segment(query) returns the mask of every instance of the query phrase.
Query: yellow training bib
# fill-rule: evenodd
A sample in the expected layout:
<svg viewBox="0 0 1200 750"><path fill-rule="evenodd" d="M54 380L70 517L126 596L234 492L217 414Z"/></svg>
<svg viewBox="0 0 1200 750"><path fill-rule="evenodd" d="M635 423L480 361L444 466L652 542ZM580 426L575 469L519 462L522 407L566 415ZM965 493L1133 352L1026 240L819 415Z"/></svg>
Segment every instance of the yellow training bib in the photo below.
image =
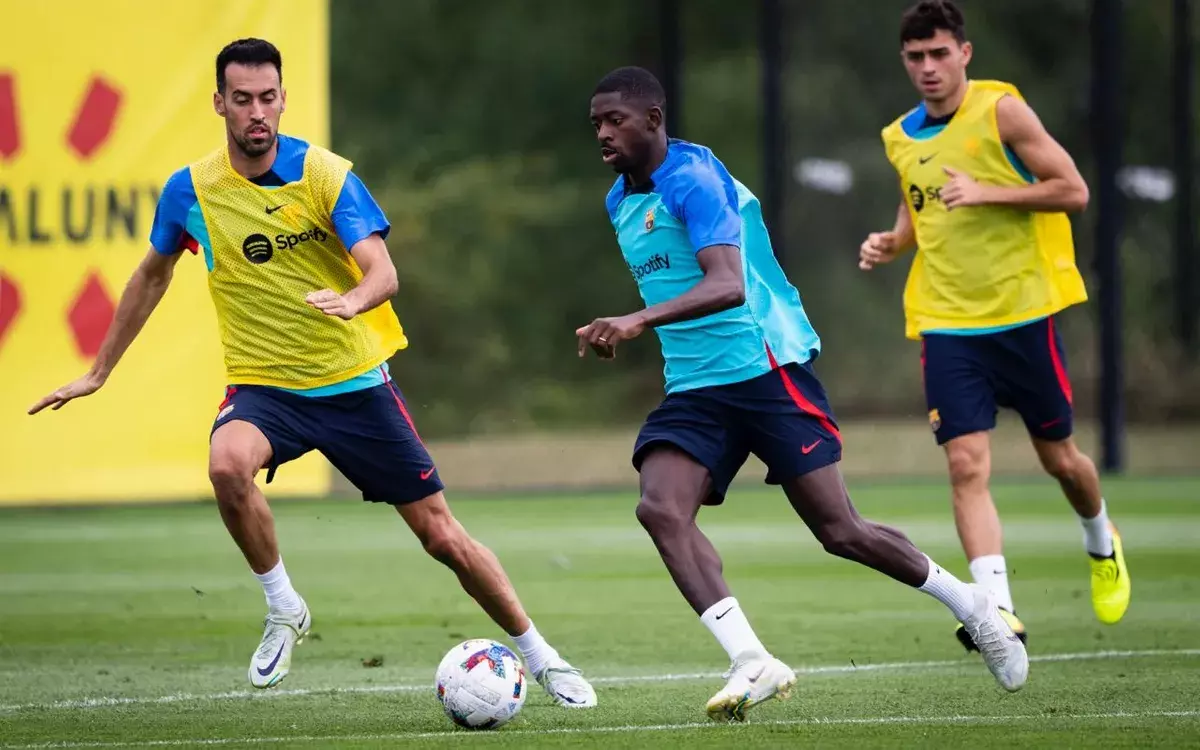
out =
<svg viewBox="0 0 1200 750"><path fill-rule="evenodd" d="M225 147L190 166L193 184L211 242L212 268L207 278L217 314L229 383L313 388L340 382L379 366L397 350L408 344L391 304L386 303L349 321L322 313L304 302L306 294L325 288L344 294L357 285L364 275L334 232L331 214L351 163L324 149L311 145L306 152L302 180L269 189L254 184L233 170Z"/></svg>
<svg viewBox="0 0 1200 750"><path fill-rule="evenodd" d="M923 105L899 118L881 132L888 158L897 172L915 230L917 247L904 292L907 337L918 340L925 331L945 329L981 329L1015 324L1044 317L1087 299L1084 283L1076 267L1071 227L1067 215L996 206L975 206L946 211L939 194L950 178L943 168L954 168L982 183L1012 186L1027 184L1034 178L1021 173L1016 160L999 137L995 107L1003 96L1022 97L1013 85L997 81L971 81L964 101L945 128L926 138L917 133L925 116Z"/></svg>

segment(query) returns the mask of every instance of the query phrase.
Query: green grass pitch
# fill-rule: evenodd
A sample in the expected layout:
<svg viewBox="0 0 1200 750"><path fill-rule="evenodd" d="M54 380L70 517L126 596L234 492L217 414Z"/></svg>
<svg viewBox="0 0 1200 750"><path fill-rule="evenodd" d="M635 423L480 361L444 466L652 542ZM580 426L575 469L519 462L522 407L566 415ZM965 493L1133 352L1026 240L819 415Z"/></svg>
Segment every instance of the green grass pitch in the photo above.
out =
<svg viewBox="0 0 1200 750"><path fill-rule="evenodd" d="M469 733L454 728L440 710L431 686L434 668L446 649L464 638L503 636L458 588L455 578L424 555L394 512L351 499L275 504L285 562L314 615L314 635L296 651L290 676L274 692L252 692L244 675L266 611L261 593L211 505L0 511L0 748L67 747L496 747L539 746L710 747L1183 747L1200 747L1200 479L1108 479L1105 486L1112 516L1123 532L1133 583L1133 603L1123 623L1110 627L1095 622L1088 595L1088 568L1077 521L1050 480L997 485L1017 608L1030 631L1031 677L1023 692L1006 694L952 636L953 622L937 602L868 570L825 555L776 491L739 489L722 508L703 510L700 521L723 555L728 579L766 645L802 673L792 699L755 708L745 726L719 726L706 721L703 702L720 686L726 656L680 598L633 514L634 494L527 498L450 498L463 524L498 553L541 631L597 684L600 706L591 712L560 710L534 685L521 715L501 731ZM935 559L965 576L944 483L852 485L861 513L898 526Z"/></svg>

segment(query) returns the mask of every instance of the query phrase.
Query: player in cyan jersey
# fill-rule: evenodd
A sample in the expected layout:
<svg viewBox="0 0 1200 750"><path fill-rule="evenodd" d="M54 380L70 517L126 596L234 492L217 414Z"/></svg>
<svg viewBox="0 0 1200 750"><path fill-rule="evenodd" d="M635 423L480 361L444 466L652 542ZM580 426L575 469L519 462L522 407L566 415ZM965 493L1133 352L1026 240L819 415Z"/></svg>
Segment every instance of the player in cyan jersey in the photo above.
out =
<svg viewBox="0 0 1200 750"><path fill-rule="evenodd" d="M229 386L212 429L209 472L222 518L265 591L269 611L262 640L251 661L248 679L257 688L274 687L287 675L293 648L311 628L309 608L290 583L279 552L271 510L253 478L265 467L268 484L279 466L312 450L320 451L362 492L363 500L393 505L430 555L455 571L462 586L515 641L535 677L560 706L587 707L597 703L593 688L537 633L494 554L471 537L450 513L435 466L419 437L385 361L408 344L389 301L397 289L396 271L384 242L390 228L386 218L347 161L322 148L276 133L285 102L279 50L264 40L246 39L233 42L217 55L214 108L226 122L227 144L169 177L155 214L150 250L128 284L100 352L89 373L41 400L30 412L59 407L100 388L164 294L183 249L203 252L223 345Z"/></svg>
<svg viewBox="0 0 1200 750"><path fill-rule="evenodd" d="M1028 675L1028 656L984 588L965 584L921 554L901 532L862 519L853 507L840 475L841 439L824 392L811 367L821 345L796 292L775 259L757 199L703 146L668 138L664 125L665 95L655 76L640 68L620 68L607 75L594 90L590 112L604 160L620 174L607 197L607 207L621 249L647 307L630 315L598 319L577 330L580 357L590 348L602 358L614 358L619 343L654 328L665 358L666 398L644 423L632 457L642 481L637 517L649 533L679 590L732 660L728 683L707 702L707 713L715 719L742 720L748 708L788 691L797 678L789 667L771 655L757 637L722 576L721 558L694 521L702 505L721 505L731 480L752 452L768 465L767 483L781 485L790 503L828 552L871 567L937 598L968 626L994 676L1007 690L1019 690Z"/></svg>
<svg viewBox="0 0 1200 750"><path fill-rule="evenodd" d="M865 271L916 247L904 295L907 337L921 340L925 389L931 427L947 455L957 529L975 581L991 589L1014 631L1025 639L1025 628L1015 615L1002 548L1001 524L988 487L990 468L989 431L995 426L998 406L1020 413L1044 469L1057 479L1083 525L1086 552L1090 555L1092 603L1100 622L1117 623L1129 605L1131 588L1120 537L1109 521L1095 465L1072 441L1072 402L1063 349L1053 315L1087 298L1076 264L1068 212L1084 210L1089 192L1069 154L1051 137L1014 86L998 81L968 80L966 68L973 54L960 10L950 1L927 0L912 7L903 16L900 39L905 67L924 101L881 132L888 157L900 177L903 194L893 230L870 235L860 248L860 265ZM956 635L969 651L975 644L961 626Z"/></svg>

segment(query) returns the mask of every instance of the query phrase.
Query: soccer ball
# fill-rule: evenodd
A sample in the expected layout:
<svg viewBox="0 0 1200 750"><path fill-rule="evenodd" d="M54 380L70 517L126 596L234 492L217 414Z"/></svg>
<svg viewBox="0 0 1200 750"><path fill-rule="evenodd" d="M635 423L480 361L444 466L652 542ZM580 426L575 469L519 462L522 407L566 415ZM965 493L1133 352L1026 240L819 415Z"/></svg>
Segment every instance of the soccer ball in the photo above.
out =
<svg viewBox="0 0 1200 750"><path fill-rule="evenodd" d="M437 669L435 680L436 694L447 715L456 724L467 729L494 729L507 723L521 710L527 694L527 685L522 665L517 656L506 646L487 639L467 640L452 648L443 658Z"/></svg>

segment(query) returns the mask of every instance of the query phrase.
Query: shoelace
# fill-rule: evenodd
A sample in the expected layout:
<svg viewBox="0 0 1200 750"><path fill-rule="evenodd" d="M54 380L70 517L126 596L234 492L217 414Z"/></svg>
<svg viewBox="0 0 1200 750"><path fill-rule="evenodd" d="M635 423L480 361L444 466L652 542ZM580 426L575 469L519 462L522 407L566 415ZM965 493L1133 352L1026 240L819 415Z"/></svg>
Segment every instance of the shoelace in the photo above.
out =
<svg viewBox="0 0 1200 750"><path fill-rule="evenodd" d="M988 649L1002 642L1004 637L1000 629L988 620L981 621L971 634L972 638L976 645L980 650Z"/></svg>
<svg viewBox="0 0 1200 750"><path fill-rule="evenodd" d="M580 677L583 673L578 668L570 667L547 667L542 673L539 682L548 688L552 674ZM572 700L576 698L586 698L588 694L587 688L576 683L567 683L567 690L562 690L562 686L556 686L554 689L557 695L566 697Z"/></svg>
<svg viewBox="0 0 1200 750"><path fill-rule="evenodd" d="M256 656L263 658L274 655L278 650L281 640L286 637L287 629L295 629L280 616L271 613L264 620L264 626L265 630L262 642Z"/></svg>
<svg viewBox="0 0 1200 750"><path fill-rule="evenodd" d="M269 634L265 634L261 645L256 655L259 658L266 658L275 654L278 650L280 643L284 637L284 631L277 626Z"/></svg>
<svg viewBox="0 0 1200 750"><path fill-rule="evenodd" d="M582 673L580 669L572 667L547 667L542 673L542 680L544 681L548 679L551 674L563 674L575 676L581 676Z"/></svg>
<svg viewBox="0 0 1200 750"><path fill-rule="evenodd" d="M723 673L722 678L726 680L730 680L740 668L747 666L750 662L739 663L739 662L735 660L731 664L729 669Z"/></svg>

